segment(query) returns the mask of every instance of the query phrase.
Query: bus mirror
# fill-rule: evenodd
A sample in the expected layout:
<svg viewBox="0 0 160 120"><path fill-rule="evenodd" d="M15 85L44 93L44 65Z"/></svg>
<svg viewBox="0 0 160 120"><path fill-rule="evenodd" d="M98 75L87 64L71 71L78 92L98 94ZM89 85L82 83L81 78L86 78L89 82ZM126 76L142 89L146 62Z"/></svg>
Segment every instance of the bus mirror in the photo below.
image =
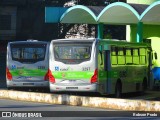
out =
<svg viewBox="0 0 160 120"><path fill-rule="evenodd" d="M154 54L155 60L157 60L158 59L156 51Z"/></svg>

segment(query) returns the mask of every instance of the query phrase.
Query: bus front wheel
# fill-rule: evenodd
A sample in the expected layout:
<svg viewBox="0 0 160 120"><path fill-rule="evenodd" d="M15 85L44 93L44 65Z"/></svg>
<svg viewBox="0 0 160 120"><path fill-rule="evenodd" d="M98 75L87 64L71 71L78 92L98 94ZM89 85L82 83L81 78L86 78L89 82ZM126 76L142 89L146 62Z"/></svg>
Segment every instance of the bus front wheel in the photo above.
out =
<svg viewBox="0 0 160 120"><path fill-rule="evenodd" d="M119 82L116 83L115 92L115 96L116 98L120 98L122 94L121 83Z"/></svg>

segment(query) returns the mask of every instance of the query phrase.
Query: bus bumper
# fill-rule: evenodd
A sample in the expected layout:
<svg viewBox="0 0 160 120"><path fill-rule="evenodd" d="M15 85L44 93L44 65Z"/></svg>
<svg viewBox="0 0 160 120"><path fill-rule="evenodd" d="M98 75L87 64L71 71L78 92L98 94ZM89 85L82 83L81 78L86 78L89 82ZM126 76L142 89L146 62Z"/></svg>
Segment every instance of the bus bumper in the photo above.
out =
<svg viewBox="0 0 160 120"><path fill-rule="evenodd" d="M14 87L49 87L49 82L47 81L38 81L36 82L34 81L30 82L32 81L28 82L26 81L24 82L20 81L22 82L18 81L19 82L15 81L7 81L7 88Z"/></svg>
<svg viewBox="0 0 160 120"><path fill-rule="evenodd" d="M50 83L50 92L59 92L63 91L63 92L67 91L65 92L69 91L68 92L70 91L75 92L97 92L97 84L83 85L72 85L68 86L64 85L58 85Z"/></svg>

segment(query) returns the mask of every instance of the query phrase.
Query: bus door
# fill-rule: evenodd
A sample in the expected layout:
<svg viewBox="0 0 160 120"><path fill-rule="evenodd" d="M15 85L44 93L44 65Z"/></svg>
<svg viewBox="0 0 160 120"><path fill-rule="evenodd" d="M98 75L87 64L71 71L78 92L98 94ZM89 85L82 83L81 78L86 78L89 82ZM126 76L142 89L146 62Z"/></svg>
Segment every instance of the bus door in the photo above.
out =
<svg viewBox="0 0 160 120"><path fill-rule="evenodd" d="M111 73L111 61L110 54L110 50L105 50L104 53L104 70L107 71L106 82L105 83L106 87L105 90L107 94L110 94L111 92L111 76L112 78Z"/></svg>
<svg viewBox="0 0 160 120"><path fill-rule="evenodd" d="M109 74L108 70L109 72L111 68L110 57L110 52L109 50L105 50L103 51L99 50L98 59L98 70L99 68L98 77L99 75L98 79L99 77L98 81L99 85L98 90L101 94L106 94L110 93L111 88L110 87L112 86L110 85L111 83L110 79L111 80L110 78L109 80Z"/></svg>

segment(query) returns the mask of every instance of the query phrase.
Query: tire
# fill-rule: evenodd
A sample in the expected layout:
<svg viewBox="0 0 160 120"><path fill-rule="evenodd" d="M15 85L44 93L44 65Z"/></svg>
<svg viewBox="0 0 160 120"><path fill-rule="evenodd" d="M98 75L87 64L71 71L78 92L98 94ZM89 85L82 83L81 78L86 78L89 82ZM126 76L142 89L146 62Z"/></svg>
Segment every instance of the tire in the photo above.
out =
<svg viewBox="0 0 160 120"><path fill-rule="evenodd" d="M117 98L121 98L122 97L122 93L121 84L120 82L117 82L115 89L115 97Z"/></svg>

